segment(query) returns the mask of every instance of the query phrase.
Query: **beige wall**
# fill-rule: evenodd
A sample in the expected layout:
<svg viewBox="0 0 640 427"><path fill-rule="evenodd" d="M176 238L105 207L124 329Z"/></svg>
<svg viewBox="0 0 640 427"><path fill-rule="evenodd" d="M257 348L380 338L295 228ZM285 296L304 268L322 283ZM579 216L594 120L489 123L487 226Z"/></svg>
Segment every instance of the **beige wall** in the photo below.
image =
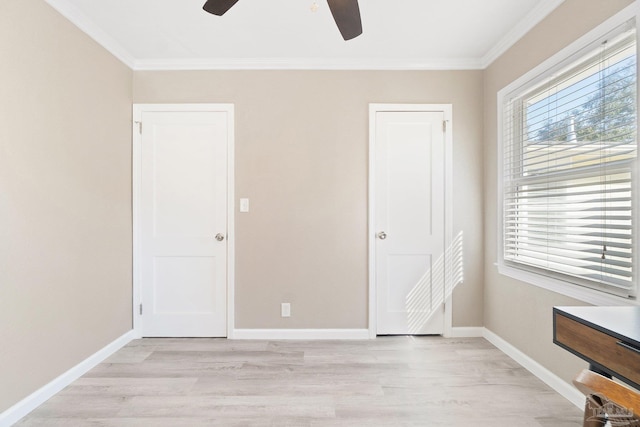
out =
<svg viewBox="0 0 640 427"><path fill-rule="evenodd" d="M251 213L236 213L236 328L366 328L368 291L367 252L368 103L452 103L454 113L454 231L464 231L465 282L454 293L454 326L482 326L482 71L435 72L294 71L167 71L163 72L135 72L134 77L134 103L180 103L203 102L236 104L236 196L251 198ZM280 302L292 303L292 318L280 318Z"/></svg>
<svg viewBox="0 0 640 427"><path fill-rule="evenodd" d="M130 128L132 72L40 0L1 0L0 5L0 413L131 329L131 221Z"/></svg>
<svg viewBox="0 0 640 427"><path fill-rule="evenodd" d="M552 306L557 305L584 305L579 301L499 275L494 263L497 259L496 187L497 156L496 151L497 132L496 127L496 99L498 91L566 46L632 2L628 0L566 0L561 6L538 25L487 69L484 76L484 92L485 186L485 265L484 322L485 326L568 382L585 364L567 352L552 344Z"/></svg>

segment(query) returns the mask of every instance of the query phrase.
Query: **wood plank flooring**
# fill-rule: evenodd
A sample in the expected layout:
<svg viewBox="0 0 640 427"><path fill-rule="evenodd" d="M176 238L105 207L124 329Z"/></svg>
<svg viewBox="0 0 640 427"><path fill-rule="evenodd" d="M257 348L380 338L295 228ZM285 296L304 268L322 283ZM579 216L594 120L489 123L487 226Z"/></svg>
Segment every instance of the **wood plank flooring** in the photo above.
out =
<svg viewBox="0 0 640 427"><path fill-rule="evenodd" d="M47 426L170 427L233 426L483 426L551 427L580 426L582 412L484 339L446 339L439 337L380 337L369 341L232 341L224 339L144 339L134 341L48 401L16 425L23 427Z"/></svg>

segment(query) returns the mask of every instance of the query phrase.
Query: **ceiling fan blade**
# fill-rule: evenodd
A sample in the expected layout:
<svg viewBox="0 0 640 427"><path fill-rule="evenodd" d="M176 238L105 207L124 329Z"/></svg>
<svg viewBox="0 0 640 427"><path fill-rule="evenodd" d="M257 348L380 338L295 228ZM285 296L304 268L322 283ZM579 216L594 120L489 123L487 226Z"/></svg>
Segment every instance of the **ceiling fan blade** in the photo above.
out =
<svg viewBox="0 0 640 427"><path fill-rule="evenodd" d="M340 31L344 40L350 40L362 34L362 25L358 0L327 0L330 9L338 28Z"/></svg>
<svg viewBox="0 0 640 427"><path fill-rule="evenodd" d="M224 14L232 7L236 4L238 0L207 0L203 7L205 11L218 16L222 16Z"/></svg>

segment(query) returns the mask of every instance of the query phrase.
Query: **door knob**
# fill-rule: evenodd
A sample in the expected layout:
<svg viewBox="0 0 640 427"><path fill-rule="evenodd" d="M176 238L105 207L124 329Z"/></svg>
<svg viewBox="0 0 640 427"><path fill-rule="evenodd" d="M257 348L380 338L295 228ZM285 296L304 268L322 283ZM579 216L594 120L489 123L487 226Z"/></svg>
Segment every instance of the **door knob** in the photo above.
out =
<svg viewBox="0 0 640 427"><path fill-rule="evenodd" d="M223 241L225 237L222 233L218 233L215 237L216 240L220 242L221 241Z"/></svg>
<svg viewBox="0 0 640 427"><path fill-rule="evenodd" d="M378 233L377 236L379 239L384 240L387 238L387 234L383 231L382 231Z"/></svg>

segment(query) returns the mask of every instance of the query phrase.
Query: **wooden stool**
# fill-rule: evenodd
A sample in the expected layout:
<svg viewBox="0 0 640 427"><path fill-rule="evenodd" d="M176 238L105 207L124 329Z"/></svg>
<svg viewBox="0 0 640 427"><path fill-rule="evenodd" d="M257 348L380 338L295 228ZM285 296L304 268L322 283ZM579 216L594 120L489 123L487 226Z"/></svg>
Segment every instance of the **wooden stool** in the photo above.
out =
<svg viewBox="0 0 640 427"><path fill-rule="evenodd" d="M587 396L585 407L584 422L583 427L602 427L606 426L617 427L640 427L640 393L592 371L585 369L577 375L573 382L578 389Z"/></svg>

